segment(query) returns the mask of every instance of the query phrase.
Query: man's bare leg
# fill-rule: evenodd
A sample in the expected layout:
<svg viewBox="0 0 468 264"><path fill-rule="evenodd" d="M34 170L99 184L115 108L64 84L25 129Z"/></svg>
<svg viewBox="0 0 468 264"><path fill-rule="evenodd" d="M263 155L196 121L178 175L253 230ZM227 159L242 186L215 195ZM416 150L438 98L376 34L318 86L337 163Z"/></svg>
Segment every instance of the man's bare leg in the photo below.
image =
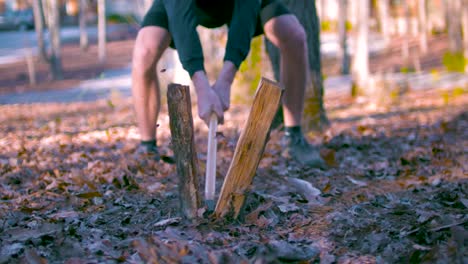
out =
<svg viewBox="0 0 468 264"><path fill-rule="evenodd" d="M141 138L142 141L150 141L156 139L156 132L157 120L160 108L160 89L156 69L156 65L164 51L169 46L171 39L169 32L163 28L155 26L148 26L140 30L137 37L133 54L132 77L132 89L134 106Z"/></svg>
<svg viewBox="0 0 468 264"><path fill-rule="evenodd" d="M304 103L305 91L307 83L307 75L309 70L308 53L306 39L306 34L302 26L295 16L289 14L280 16L270 19L264 26L264 30L266 37L280 50L280 74L281 82L285 87L285 91L283 97L283 111L286 134L286 142L285 155L294 159L300 163L307 166L325 168L326 166L317 149L312 147L305 139L301 130L301 123L304 107Z"/></svg>
<svg viewBox="0 0 468 264"><path fill-rule="evenodd" d="M283 96L284 118L284 122L286 127L300 126L304 107L304 99L306 86L308 65L306 35L302 26L294 15L284 15L270 19L264 26L265 35L275 46L279 48L281 56L280 61L280 73L281 81L286 88Z"/></svg>

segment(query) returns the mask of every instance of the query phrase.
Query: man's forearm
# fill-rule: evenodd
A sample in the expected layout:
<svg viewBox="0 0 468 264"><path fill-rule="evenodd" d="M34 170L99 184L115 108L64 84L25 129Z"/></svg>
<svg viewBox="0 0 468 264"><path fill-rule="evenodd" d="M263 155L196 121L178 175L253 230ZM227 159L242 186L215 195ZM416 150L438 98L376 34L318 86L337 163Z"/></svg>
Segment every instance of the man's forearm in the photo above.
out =
<svg viewBox="0 0 468 264"><path fill-rule="evenodd" d="M209 82L205 72L203 71L198 71L194 73L192 77L192 81L194 85L197 96L204 94L206 91L206 89L211 88L209 84Z"/></svg>
<svg viewBox="0 0 468 264"><path fill-rule="evenodd" d="M223 67L219 75L218 79L228 82L229 82L231 85L237 72L237 69L235 65L231 61L225 60L227 61L224 61Z"/></svg>

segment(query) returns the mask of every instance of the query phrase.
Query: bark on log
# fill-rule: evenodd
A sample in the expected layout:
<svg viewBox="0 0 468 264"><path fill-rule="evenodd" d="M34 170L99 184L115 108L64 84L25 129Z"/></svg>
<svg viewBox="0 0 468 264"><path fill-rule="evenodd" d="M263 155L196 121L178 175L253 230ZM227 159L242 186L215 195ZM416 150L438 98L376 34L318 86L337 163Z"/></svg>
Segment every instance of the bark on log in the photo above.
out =
<svg viewBox="0 0 468 264"><path fill-rule="evenodd" d="M282 88L275 82L262 78L256 92L250 113L236 147L233 158L224 181L218 202L215 211L215 216L219 218L227 215L233 213L233 217L237 218L245 199L246 194L251 184L264 150L270 127L281 100Z"/></svg>
<svg viewBox="0 0 468 264"><path fill-rule="evenodd" d="M197 217L197 211L200 206L199 183L199 172L197 155L194 142L194 138L193 121L189 86L185 86L178 84L170 84L168 87L167 95L172 143L176 161L177 172L179 179L179 190L181 214L186 218L192 219Z"/></svg>

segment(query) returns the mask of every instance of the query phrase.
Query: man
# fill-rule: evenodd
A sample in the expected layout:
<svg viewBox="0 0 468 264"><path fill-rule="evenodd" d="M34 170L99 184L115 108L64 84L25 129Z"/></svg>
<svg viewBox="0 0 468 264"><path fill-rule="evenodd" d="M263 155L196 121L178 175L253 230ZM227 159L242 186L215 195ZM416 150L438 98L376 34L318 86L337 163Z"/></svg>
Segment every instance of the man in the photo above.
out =
<svg viewBox="0 0 468 264"><path fill-rule="evenodd" d="M222 124L225 111L229 110L231 86L238 68L249 52L252 37L263 34L281 51L281 82L285 88L283 99L285 134L285 155L298 161L302 164L317 167L323 167L324 163L317 150L306 141L300 127L303 109L308 66L306 36L303 28L294 15L278 0L155 0L144 19L136 40L133 56L132 87L137 120L141 136L140 152L153 154L157 159L159 156L156 141L156 125L160 107L160 89L155 67L165 49L170 46L177 49L183 67L190 74L197 96L199 117L208 124L210 115L214 112ZM202 49L196 29L197 24L210 28L219 27L225 24L229 27L227 44L223 67L215 83L210 85L204 70Z"/></svg>

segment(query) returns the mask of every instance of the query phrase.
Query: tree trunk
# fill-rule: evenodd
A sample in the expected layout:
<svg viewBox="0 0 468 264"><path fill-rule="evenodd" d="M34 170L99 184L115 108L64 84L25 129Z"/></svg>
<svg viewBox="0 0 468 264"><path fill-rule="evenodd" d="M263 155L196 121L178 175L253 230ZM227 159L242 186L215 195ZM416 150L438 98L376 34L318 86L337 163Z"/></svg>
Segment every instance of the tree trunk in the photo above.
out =
<svg viewBox="0 0 468 264"><path fill-rule="evenodd" d="M320 44L320 25L315 4L315 1L287 0L282 1L298 19L303 26L307 34L308 57L309 61L310 79L309 83L307 84L305 109L304 112L304 130L322 130L330 124L323 105L323 81L321 69ZM267 52L270 58L273 68L276 80L280 80L280 55L278 49L270 42L266 39L265 43Z"/></svg>
<svg viewBox="0 0 468 264"><path fill-rule="evenodd" d="M80 12L79 17L80 37L80 47L82 51L87 50L87 49L89 45L89 41L87 31L86 29L87 25L86 26L88 4L88 0L80 0Z"/></svg>
<svg viewBox="0 0 468 264"><path fill-rule="evenodd" d="M404 22L405 28L403 39L402 50L402 56L405 61L405 63L407 63L409 58L409 40L411 33L411 22L410 9L407 1L402 1L404 12L405 24Z"/></svg>
<svg viewBox="0 0 468 264"><path fill-rule="evenodd" d="M347 41L347 31L346 26L348 6L348 0L340 0L339 3L338 27L339 39L340 49L339 53L339 57L341 61L341 74L345 75L349 74L350 61L348 52Z"/></svg>
<svg viewBox="0 0 468 264"><path fill-rule="evenodd" d="M106 59L106 15L105 0L98 0L98 55L99 61L100 63L104 63Z"/></svg>
<svg viewBox="0 0 468 264"><path fill-rule="evenodd" d="M390 27L389 18L390 18L389 13L389 0L378 0L379 23L380 29L380 30L386 42L390 41L390 34L389 25Z"/></svg>
<svg viewBox="0 0 468 264"><path fill-rule="evenodd" d="M326 21L327 19L327 1L330 1L328 0L320 0L320 21Z"/></svg>
<svg viewBox="0 0 468 264"><path fill-rule="evenodd" d="M419 0L418 3L419 23L419 31L420 37L419 35L420 47L423 54L427 53L428 48L427 35L427 9L426 0Z"/></svg>
<svg viewBox="0 0 468 264"><path fill-rule="evenodd" d="M41 0L33 0L32 4L33 4L34 21L36 34L37 38L37 45L41 60L46 61L48 60L47 53L45 45L44 36L44 17L42 5Z"/></svg>
<svg viewBox="0 0 468 264"><path fill-rule="evenodd" d="M60 25L59 2L58 0L47 0L47 18L49 30L50 39L51 47L50 61L51 71L54 79L57 80L63 79L62 65L61 58L61 46Z"/></svg>
<svg viewBox="0 0 468 264"><path fill-rule="evenodd" d="M172 144L174 151L176 162L176 167L179 180L179 198L181 213L185 218L192 219L197 217L197 211L201 204L199 192L199 173L197 153L195 148L193 124L192 109L189 86L185 86L178 84L169 84L167 92L168 109L169 113Z"/></svg>
<svg viewBox="0 0 468 264"><path fill-rule="evenodd" d="M463 36L464 48L465 68L465 72L468 73L468 0L464 0L462 12L462 18Z"/></svg>
<svg viewBox="0 0 468 264"><path fill-rule="evenodd" d="M362 0L358 2L357 11L358 18L357 21L357 36L355 52L352 68L353 79L355 88L352 92L352 95L362 92L366 87L367 82L369 77L369 50L368 45L369 23L370 9L369 5L369 1Z"/></svg>
<svg viewBox="0 0 468 264"><path fill-rule="evenodd" d="M449 19L448 31L449 35L449 48L452 53L462 52L463 48L462 34L461 29L461 23L460 19L461 15L461 10L462 6L461 5L460 0L448 0Z"/></svg>
<svg viewBox="0 0 468 264"><path fill-rule="evenodd" d="M441 4L442 10L444 17L444 28L448 29L450 24L450 5L452 0L443 0Z"/></svg>

